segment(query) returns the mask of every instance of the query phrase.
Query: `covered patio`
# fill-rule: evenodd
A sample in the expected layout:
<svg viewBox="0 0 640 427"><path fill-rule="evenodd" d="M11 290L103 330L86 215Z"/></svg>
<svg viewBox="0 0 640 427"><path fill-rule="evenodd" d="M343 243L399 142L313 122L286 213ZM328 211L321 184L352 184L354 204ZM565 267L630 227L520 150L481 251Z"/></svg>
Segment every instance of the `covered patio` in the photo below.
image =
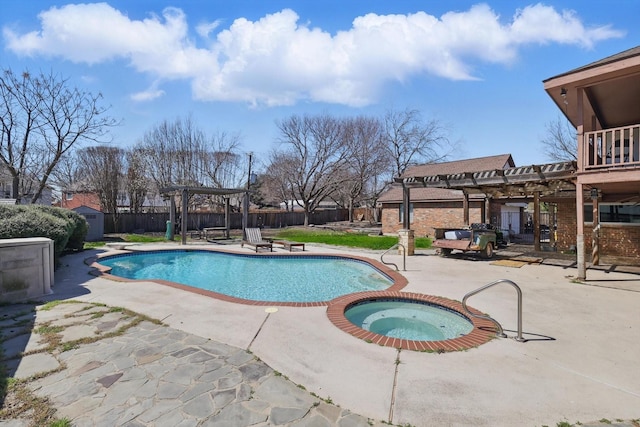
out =
<svg viewBox="0 0 640 427"><path fill-rule="evenodd" d="M411 206L411 188L428 187L461 190L463 194L463 222L465 226L469 226L469 194L483 194L487 196L486 203L491 199L527 202L532 201L534 206L533 225L534 241L534 250L541 250L540 225L540 204L542 199L551 200L570 198L575 198L575 178L576 166L575 162L561 162L552 164L534 165L476 172L469 172L454 174L427 176L413 176L396 178L394 183L402 185L404 198L404 206ZM403 212L403 230L410 230L409 212L407 208ZM489 222L487 208L482 210L485 216L482 222Z"/></svg>

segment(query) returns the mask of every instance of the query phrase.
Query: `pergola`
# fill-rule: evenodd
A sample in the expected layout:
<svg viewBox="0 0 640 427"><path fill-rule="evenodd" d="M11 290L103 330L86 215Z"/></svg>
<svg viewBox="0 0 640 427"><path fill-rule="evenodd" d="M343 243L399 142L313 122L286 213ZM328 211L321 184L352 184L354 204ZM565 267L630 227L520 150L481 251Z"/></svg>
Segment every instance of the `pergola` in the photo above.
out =
<svg viewBox="0 0 640 427"><path fill-rule="evenodd" d="M181 245L186 244L187 229L188 225L187 219L188 211L188 198L190 194L199 194L225 196L225 225L225 236L229 239L230 227L230 211L229 196L236 194L246 194L248 190L235 188L219 188L203 187L181 186L170 186L159 189L162 196L168 195L170 199L170 220L171 224L175 224L176 211L175 196L181 196L182 209L181 222ZM246 217L243 218L243 224L246 224ZM248 214L245 209L244 216Z"/></svg>
<svg viewBox="0 0 640 427"><path fill-rule="evenodd" d="M560 162L556 163L472 172L467 172L443 175L421 176L412 176L395 178L394 182L402 185L404 206L410 206L410 189L417 187L443 188L461 190L463 194L463 206L464 224L469 226L469 194L484 194L494 199L512 199L516 198L534 201L534 242L536 250L540 250L540 231L539 227L540 197L570 197L575 198L575 173L577 169L576 162ZM409 214L409 209L404 209L403 216L403 228L408 230L410 225Z"/></svg>

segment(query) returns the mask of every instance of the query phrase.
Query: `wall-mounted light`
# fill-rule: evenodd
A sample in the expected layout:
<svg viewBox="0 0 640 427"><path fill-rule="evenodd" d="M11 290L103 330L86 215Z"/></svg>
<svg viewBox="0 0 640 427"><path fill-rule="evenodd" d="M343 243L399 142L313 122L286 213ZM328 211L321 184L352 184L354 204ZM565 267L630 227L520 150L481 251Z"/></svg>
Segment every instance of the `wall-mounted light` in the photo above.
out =
<svg viewBox="0 0 640 427"><path fill-rule="evenodd" d="M562 89L561 87L561 93L560 93L563 99L563 102L565 106L565 110L567 108L568 104L568 102L566 98L567 94L567 89L563 87Z"/></svg>

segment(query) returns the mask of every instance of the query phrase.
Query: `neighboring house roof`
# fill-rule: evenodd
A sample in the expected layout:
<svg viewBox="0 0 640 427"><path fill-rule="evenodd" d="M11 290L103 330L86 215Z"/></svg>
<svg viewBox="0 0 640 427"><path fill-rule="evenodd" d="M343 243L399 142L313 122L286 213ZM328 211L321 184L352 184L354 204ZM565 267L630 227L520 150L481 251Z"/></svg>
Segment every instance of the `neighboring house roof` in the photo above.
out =
<svg viewBox="0 0 640 427"><path fill-rule="evenodd" d="M454 161L438 163L432 163L414 166L407 169L401 177L424 176L432 176L448 174L453 174L467 172L476 172L488 170L503 169L516 166L510 154L503 154L492 156L484 157Z"/></svg>
<svg viewBox="0 0 640 427"><path fill-rule="evenodd" d="M439 188L413 188L410 190L411 198L411 202L419 202L426 201L433 202L458 201L463 199L463 194L461 190L455 190ZM399 187L394 187L382 194L378 200L378 203L403 203L403 189ZM472 200L477 199L482 200L486 197L482 194L470 194L468 199Z"/></svg>
<svg viewBox="0 0 640 427"><path fill-rule="evenodd" d="M515 164L510 154L502 154L498 155L454 161L419 165L408 168L406 172L402 175L403 178L417 176L431 176L453 174L467 172L476 172L514 167ZM461 200L463 196L462 190L455 190L439 188L411 188L411 202L427 201L434 202L442 201ZM378 200L379 203L401 203L403 200L403 192L401 187L397 186L382 194ZM471 194L469 200L478 199L483 199L485 196L481 194Z"/></svg>

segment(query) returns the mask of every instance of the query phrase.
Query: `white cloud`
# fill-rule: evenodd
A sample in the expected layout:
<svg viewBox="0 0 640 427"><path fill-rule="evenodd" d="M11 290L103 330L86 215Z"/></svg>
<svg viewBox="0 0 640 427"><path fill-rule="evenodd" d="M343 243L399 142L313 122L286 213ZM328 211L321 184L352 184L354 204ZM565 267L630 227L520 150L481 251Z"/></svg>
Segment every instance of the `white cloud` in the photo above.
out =
<svg viewBox="0 0 640 427"><path fill-rule="evenodd" d="M589 48L597 41L622 36L620 32L605 26L587 28L573 11L558 12L552 7L538 4L516 11L511 21L506 23L487 5L479 4L466 11L446 13L439 18L423 12L404 15L378 15L373 13L354 18L352 27L334 34L299 23L299 16L289 8L254 21L239 17L227 28L210 37L221 25L221 21L200 24L194 29L206 45L200 48L190 37L186 17L179 8L164 9L161 17L154 15L142 20L134 20L105 3L56 6L39 14L42 29L20 35L6 26L3 31L7 49L26 56L56 56L75 62L94 64L123 58L136 70L163 81L185 79L191 82L194 97L201 100L246 102L252 105L290 105L302 100L307 100L354 105L364 105L375 102L377 94L386 81L402 81L412 76L429 74L453 80L474 79L473 66L482 62L508 64L516 58L521 45L557 43L571 44ZM164 93L154 88L134 95L133 100L152 100Z"/></svg>
<svg viewBox="0 0 640 427"><path fill-rule="evenodd" d="M196 31L200 36L204 38L208 38L209 34L214 30L220 26L221 22L220 20L216 20L216 21L208 23L202 23L196 26Z"/></svg>
<svg viewBox="0 0 640 427"><path fill-rule="evenodd" d="M565 10L560 14L552 7L541 4L536 4L517 11L510 29L511 36L515 44L530 43L546 44L552 42L567 44L576 44L590 49L595 42L616 37L621 37L623 33L608 26L603 26L591 28L585 28L576 13L570 10Z"/></svg>
<svg viewBox="0 0 640 427"><path fill-rule="evenodd" d="M163 97L166 92L160 89L156 89L152 88L147 90L135 93L130 96L133 101L142 102L151 101L158 98Z"/></svg>

